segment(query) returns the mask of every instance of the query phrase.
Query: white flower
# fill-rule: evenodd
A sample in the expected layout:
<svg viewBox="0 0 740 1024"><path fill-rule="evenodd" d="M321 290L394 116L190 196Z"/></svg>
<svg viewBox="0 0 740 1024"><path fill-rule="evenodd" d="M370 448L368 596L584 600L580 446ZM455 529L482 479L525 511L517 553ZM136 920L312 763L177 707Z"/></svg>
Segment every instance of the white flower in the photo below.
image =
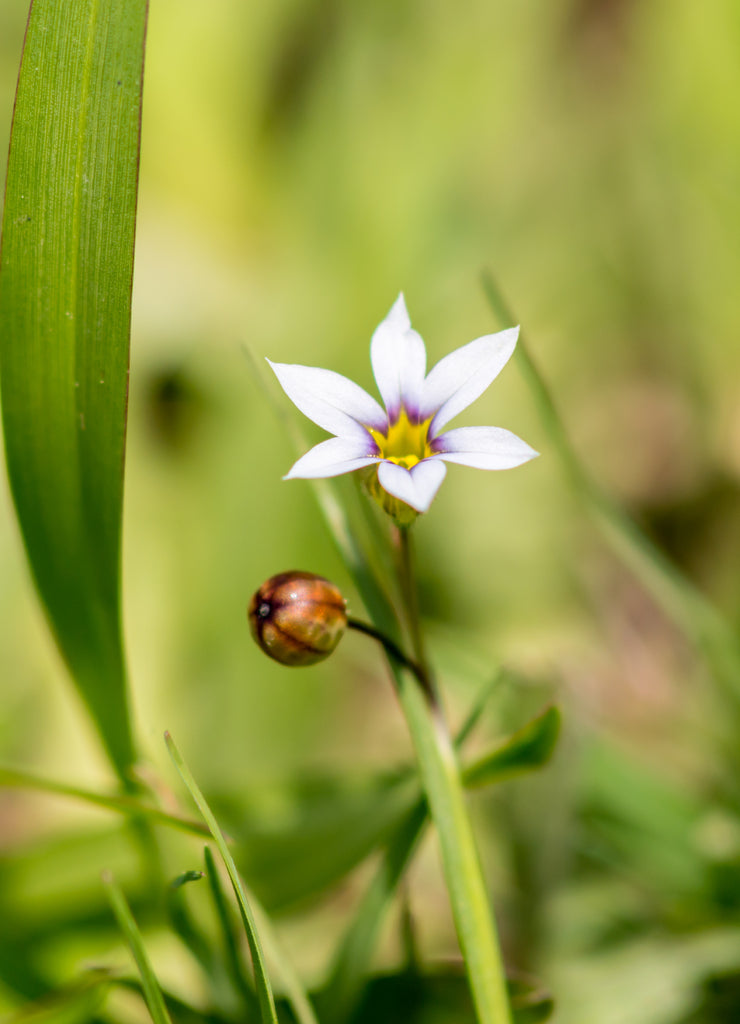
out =
<svg viewBox="0 0 740 1024"><path fill-rule="evenodd" d="M522 464L539 454L513 433L498 427L463 427L442 432L445 425L485 391L511 357L518 335L519 327L478 338L441 359L426 375L426 350L421 336L412 330L402 293L373 335L371 345L372 369L385 409L361 387L334 371L298 365L270 363L285 393L308 418L335 436L314 446L295 463L284 479L330 477L374 466L378 473L372 475L384 492L420 513L427 511L445 475L447 462L489 470L508 469Z"/></svg>

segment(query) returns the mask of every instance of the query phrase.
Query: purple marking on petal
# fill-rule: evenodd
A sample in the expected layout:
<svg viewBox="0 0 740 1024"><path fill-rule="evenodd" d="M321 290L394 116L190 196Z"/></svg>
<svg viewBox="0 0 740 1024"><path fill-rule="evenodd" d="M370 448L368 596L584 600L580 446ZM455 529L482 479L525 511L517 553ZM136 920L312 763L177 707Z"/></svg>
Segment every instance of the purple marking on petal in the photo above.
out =
<svg viewBox="0 0 740 1024"><path fill-rule="evenodd" d="M430 458L481 469L492 470L514 468L536 457L538 453L516 435L503 428L483 426L456 428L448 431L431 441L430 446L434 453Z"/></svg>

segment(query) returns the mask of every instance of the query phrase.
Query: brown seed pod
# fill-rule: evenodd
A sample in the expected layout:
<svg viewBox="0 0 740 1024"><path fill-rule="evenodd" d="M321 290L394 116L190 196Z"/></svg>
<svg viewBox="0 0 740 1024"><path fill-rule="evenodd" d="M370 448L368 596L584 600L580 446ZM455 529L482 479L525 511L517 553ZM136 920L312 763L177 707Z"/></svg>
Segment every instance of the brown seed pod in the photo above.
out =
<svg viewBox="0 0 740 1024"><path fill-rule="evenodd" d="M282 664L290 666L306 666L321 661L334 651L347 626L346 602L336 586L322 577L309 572L293 571L276 575L267 580L252 597L248 609L250 628L255 641L266 654Z"/></svg>

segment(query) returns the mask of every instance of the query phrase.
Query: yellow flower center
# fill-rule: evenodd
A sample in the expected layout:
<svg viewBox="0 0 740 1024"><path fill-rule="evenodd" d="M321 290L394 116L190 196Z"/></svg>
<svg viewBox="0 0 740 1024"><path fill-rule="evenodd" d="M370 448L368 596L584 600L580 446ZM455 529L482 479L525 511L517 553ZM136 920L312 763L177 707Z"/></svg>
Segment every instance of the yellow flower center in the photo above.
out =
<svg viewBox="0 0 740 1024"><path fill-rule="evenodd" d="M409 469L433 454L428 435L431 418L417 424L410 421L406 410L402 408L398 419L390 426L385 434L371 428L367 428L380 449L380 457L389 460Z"/></svg>

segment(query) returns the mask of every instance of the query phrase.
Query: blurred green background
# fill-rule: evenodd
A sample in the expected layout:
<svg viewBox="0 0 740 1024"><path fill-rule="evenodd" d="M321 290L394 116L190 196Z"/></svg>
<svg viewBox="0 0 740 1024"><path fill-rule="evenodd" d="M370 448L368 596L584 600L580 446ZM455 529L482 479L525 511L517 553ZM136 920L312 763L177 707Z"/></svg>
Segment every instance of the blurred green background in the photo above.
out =
<svg viewBox="0 0 740 1024"><path fill-rule="evenodd" d="M371 388L369 337L401 289L432 360L497 326L479 285L482 268L491 269L509 300L587 466L739 629L740 607L740 7L732 0L561 0L458 4L401 2L153 0L149 21L133 322L124 542L125 621L138 737L153 771L172 780L160 736L166 727L176 735L204 789L229 793L321 772L354 773L393 767L408 754L406 732L378 657L361 637L348 637L330 663L299 673L269 663L250 642L244 613L249 597L265 576L294 567L334 578L362 612L304 482L281 482L295 455L244 355L330 367ZM510 961L543 977L560 1001L558 1020L572 1024L727 1024L740 1018L740 789L728 731L740 743L740 721L693 649L604 546L570 493L524 382L513 363L460 422L505 425L542 452L542 458L512 473L486 474L454 466L417 534L430 643L444 676L453 721L502 660L521 680L502 691L486 726L489 741L555 695L565 712L566 732L556 761L540 778L516 782L475 804ZM56 654L29 581L5 477L0 502L0 760L94 788L111 782L97 741ZM0 837L6 857L108 821L76 807L12 791L0 794ZM449 957L456 951L431 843L412 874L411 893L426 956ZM24 0L3 0L0 10L0 148L6 149L27 7ZM352 881L334 891L318 921L297 915L288 928L307 973L321 974L323 950L355 895ZM91 843L87 868L94 879L107 863Z"/></svg>

